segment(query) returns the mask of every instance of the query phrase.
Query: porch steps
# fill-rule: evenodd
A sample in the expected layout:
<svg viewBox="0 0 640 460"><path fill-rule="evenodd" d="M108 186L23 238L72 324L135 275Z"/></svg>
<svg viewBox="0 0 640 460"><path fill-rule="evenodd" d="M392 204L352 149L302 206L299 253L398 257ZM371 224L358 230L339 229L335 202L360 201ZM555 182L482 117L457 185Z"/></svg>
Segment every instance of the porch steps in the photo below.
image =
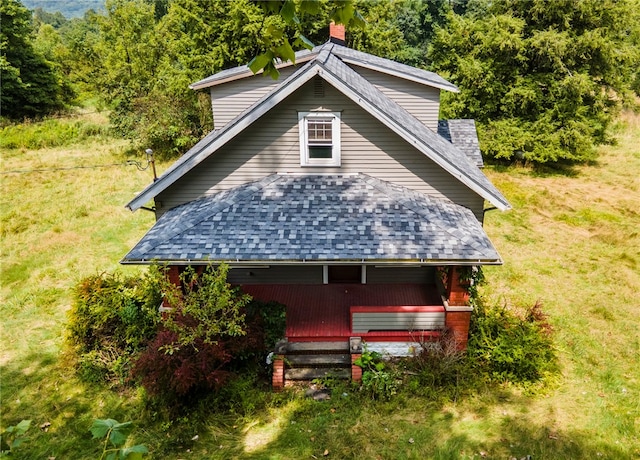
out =
<svg viewBox="0 0 640 460"><path fill-rule="evenodd" d="M331 377L349 379L351 376L351 356L349 352L349 341L339 342L290 342L286 344L285 359L285 380L311 380L331 376Z"/></svg>

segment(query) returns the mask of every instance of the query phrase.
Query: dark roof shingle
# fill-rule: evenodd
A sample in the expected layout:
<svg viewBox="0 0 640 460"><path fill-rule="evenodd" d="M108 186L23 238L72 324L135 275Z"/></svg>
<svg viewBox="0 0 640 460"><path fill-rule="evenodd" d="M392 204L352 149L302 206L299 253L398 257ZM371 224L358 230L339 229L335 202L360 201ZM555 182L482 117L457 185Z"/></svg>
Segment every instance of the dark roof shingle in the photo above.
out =
<svg viewBox="0 0 640 460"><path fill-rule="evenodd" d="M500 258L478 221L470 210L443 199L437 199L363 174L349 175L284 175L272 174L260 180L179 206L167 212L125 257L123 263L186 261L270 262L281 261L361 261L378 262L401 261L441 263L456 261L479 263L500 263Z"/></svg>
<svg viewBox="0 0 640 460"><path fill-rule="evenodd" d="M469 159L482 169L484 165L479 143L474 119L451 119L449 120L439 120L438 125L438 134L450 142L460 150L466 154Z"/></svg>

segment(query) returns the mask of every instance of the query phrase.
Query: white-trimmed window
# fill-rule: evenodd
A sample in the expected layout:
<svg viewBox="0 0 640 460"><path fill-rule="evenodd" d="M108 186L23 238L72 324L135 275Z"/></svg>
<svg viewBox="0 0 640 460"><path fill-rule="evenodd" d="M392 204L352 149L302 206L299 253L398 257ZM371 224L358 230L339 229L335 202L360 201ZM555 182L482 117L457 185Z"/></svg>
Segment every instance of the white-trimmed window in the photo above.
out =
<svg viewBox="0 0 640 460"><path fill-rule="evenodd" d="M300 153L301 166L340 166L341 162L340 155L340 113L334 112L299 112L299 121Z"/></svg>

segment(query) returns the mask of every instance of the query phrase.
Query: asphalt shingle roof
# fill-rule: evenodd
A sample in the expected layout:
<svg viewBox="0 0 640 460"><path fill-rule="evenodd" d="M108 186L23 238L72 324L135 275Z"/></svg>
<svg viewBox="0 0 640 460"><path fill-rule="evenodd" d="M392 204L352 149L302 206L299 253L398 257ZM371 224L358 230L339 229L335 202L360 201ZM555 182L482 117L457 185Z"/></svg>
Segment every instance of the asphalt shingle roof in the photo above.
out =
<svg viewBox="0 0 640 460"><path fill-rule="evenodd" d="M450 120L439 120L438 125L438 134L450 142L467 155L467 157L479 167L484 167L482 155L480 150L475 123L474 119L452 119Z"/></svg>
<svg viewBox="0 0 640 460"><path fill-rule="evenodd" d="M271 262L280 261L391 261L500 263L500 258L478 221L470 210L447 200L434 198L363 174L347 175L286 175L272 174L260 180L184 204L165 213L142 239L123 259L123 263L187 261Z"/></svg>
<svg viewBox="0 0 640 460"><path fill-rule="evenodd" d="M345 46L328 42L309 50L296 51L296 64L304 63L320 54L324 49L331 49L333 53L351 64L374 69L383 72L393 74L423 84L455 92L460 91L455 85L433 72L406 65L398 62L355 50ZM234 79L250 77L254 75L247 65L243 65L220 71L189 86L193 89L202 89ZM295 65L291 62L285 63L278 62L277 67L283 67Z"/></svg>

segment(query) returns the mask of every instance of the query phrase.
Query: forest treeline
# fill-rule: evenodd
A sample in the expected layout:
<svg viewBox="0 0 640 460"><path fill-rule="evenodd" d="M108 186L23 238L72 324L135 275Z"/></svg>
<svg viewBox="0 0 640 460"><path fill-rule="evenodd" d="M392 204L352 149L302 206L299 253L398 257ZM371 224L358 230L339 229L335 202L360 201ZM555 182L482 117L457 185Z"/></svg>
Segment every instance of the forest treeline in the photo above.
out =
<svg viewBox="0 0 640 460"><path fill-rule="evenodd" d="M347 46L434 71L458 85L460 92L443 95L443 114L447 118L476 118L484 154L498 161L524 160L535 163L580 162L594 158L596 146L609 141L609 126L620 107L635 106L640 90L640 0L406 0L284 0L268 2L245 0L106 0L103 12L89 11L81 18L66 19L62 14L28 10L19 0L0 0L0 69L2 73L1 115L3 124L46 116L89 101L109 111L112 128L118 135L133 140L136 147L150 148L168 158L182 154L214 127L208 94L189 89L187 85L226 68L249 63L253 69L265 69L266 78L277 77L273 64L277 58L291 58L293 51L327 41L330 20L347 24Z"/></svg>

